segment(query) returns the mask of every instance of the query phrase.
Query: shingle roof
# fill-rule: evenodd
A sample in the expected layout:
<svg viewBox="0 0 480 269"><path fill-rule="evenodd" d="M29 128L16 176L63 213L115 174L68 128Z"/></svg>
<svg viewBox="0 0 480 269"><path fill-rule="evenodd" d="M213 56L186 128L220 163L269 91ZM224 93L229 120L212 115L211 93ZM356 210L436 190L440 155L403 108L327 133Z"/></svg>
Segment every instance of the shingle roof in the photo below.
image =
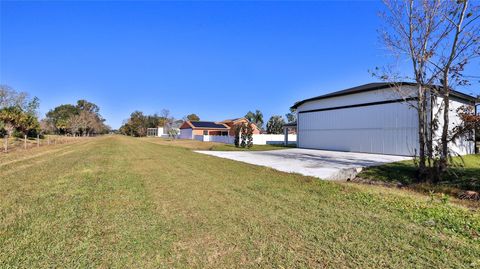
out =
<svg viewBox="0 0 480 269"><path fill-rule="evenodd" d="M304 103L311 101L324 99L334 97L346 95L363 92L376 90L381 89L394 87L393 83L383 82L372 83L366 84L351 88L326 94L296 102L291 108L296 108ZM478 99L476 98L458 91L452 90L451 95L465 100L474 102ZM411 86L417 85L416 83L408 82L397 82L397 84Z"/></svg>
<svg viewBox="0 0 480 269"><path fill-rule="evenodd" d="M205 121L190 121L191 125L192 125L197 128L207 128L224 129L229 129L225 125L216 123L215 122Z"/></svg>

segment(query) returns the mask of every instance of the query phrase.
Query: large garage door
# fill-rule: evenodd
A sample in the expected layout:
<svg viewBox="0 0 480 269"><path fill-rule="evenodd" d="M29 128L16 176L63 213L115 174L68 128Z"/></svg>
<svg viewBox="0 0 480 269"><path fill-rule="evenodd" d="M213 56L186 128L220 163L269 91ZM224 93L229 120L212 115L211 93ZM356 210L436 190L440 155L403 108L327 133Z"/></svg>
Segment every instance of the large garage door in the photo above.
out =
<svg viewBox="0 0 480 269"><path fill-rule="evenodd" d="M387 104L381 104L357 107L326 109L315 111L300 111L298 114L298 146L302 148L307 148L359 152L401 155L413 155L418 143L416 110L408 108L405 103L389 103Z"/></svg>

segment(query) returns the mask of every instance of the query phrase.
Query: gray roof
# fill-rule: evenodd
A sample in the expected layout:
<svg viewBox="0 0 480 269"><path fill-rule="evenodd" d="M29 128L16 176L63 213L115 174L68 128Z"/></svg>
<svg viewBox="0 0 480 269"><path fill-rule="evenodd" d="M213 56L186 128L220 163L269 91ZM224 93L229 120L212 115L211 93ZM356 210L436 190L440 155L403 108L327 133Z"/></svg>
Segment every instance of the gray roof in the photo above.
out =
<svg viewBox="0 0 480 269"><path fill-rule="evenodd" d="M295 109L299 106L307 102L311 101L318 100L346 95L370 91L387 88L391 88L398 84L402 85L413 86L417 85L416 83L408 82L399 82L395 83L381 82L377 82L375 83L370 83L339 91L333 92L328 94L322 95L315 97L296 102L296 103L291 107ZM478 101L478 99L472 96L458 91L452 90L451 95L464 100L474 102Z"/></svg>

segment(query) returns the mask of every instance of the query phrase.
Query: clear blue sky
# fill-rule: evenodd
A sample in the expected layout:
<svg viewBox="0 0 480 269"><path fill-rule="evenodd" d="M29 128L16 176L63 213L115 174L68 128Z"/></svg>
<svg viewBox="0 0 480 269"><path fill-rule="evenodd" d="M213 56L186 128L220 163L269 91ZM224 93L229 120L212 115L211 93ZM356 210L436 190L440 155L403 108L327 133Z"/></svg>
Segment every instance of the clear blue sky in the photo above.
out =
<svg viewBox="0 0 480 269"><path fill-rule="evenodd" d="M45 2L1 1L0 6L0 82L39 97L41 101L40 111L42 116L50 109L60 104L73 103L78 99L86 99L99 105L103 116L112 127L118 128L133 110L139 110L148 113L160 112L163 108L169 109L175 117L180 118L190 113L196 113L204 120L218 120L242 116L249 110L260 109L267 120L272 114L284 115L295 101L333 91L374 81L367 70L391 62L378 40L376 31L381 23L377 15L382 6L379 2L161 2L93 1L77 2L57 1ZM466 93L480 93L470 88Z"/></svg>

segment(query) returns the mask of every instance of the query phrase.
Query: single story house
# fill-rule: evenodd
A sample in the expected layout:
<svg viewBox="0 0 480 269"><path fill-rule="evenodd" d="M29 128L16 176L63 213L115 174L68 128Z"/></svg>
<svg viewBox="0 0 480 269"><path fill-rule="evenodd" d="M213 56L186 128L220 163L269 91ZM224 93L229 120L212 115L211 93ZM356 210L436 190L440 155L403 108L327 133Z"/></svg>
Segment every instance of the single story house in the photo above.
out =
<svg viewBox="0 0 480 269"><path fill-rule="evenodd" d="M297 102L291 107L297 110L297 147L305 148L398 155L414 156L418 151L418 112L410 105L416 101L416 84L410 83L400 83L398 88L389 83L371 83L307 99ZM461 106L475 106L478 101L475 97L456 91L451 92L451 109L450 120L452 124L451 128L461 121L455 110ZM471 137L461 137L448 146L454 152L461 155L475 153L474 142ZM441 98L429 93L430 116L439 110ZM441 132L439 129L435 136L439 137Z"/></svg>
<svg viewBox="0 0 480 269"><path fill-rule="evenodd" d="M240 124L249 124L252 126L253 130L253 134L260 134L260 129L253 123L252 123L245 118L243 116L242 118L230 119L219 122L226 125L230 128L229 130L229 134L227 135L233 136L235 135L233 126Z"/></svg>
<svg viewBox="0 0 480 269"><path fill-rule="evenodd" d="M227 125L209 121L185 121L180 128L180 134L179 139L193 139L195 135L228 135L229 128Z"/></svg>
<svg viewBox="0 0 480 269"><path fill-rule="evenodd" d="M234 136L234 130L233 126L239 124L246 123L250 124L254 129L254 134L258 134L261 132L256 125L250 122L245 118L238 118L234 119L225 120L220 122L206 121L186 121L181 125L180 130L180 139L194 139L198 135L224 136Z"/></svg>

